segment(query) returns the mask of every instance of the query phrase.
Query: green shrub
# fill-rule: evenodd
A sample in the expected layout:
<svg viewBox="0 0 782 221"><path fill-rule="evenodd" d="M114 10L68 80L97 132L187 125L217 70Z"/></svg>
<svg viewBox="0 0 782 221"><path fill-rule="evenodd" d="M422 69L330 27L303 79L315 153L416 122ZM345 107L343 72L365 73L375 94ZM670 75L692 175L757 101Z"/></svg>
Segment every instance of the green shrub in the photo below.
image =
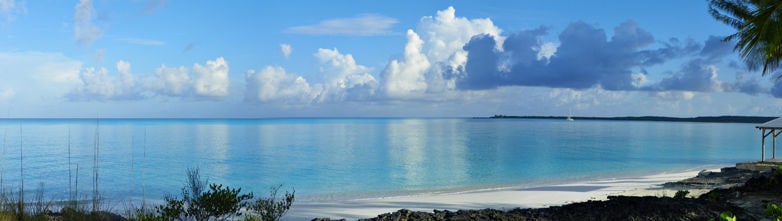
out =
<svg viewBox="0 0 782 221"><path fill-rule="evenodd" d="M727 211L720 213L720 221L735 221L737 220L736 216L731 213L733 212Z"/></svg>
<svg viewBox="0 0 782 221"><path fill-rule="evenodd" d="M294 201L295 189L290 192L286 191L282 199L278 199L278 193L282 185L270 188L270 193L268 197L262 197L258 199L248 207L255 214L246 220L265 220L274 221L279 220L289 209Z"/></svg>
<svg viewBox="0 0 782 221"><path fill-rule="evenodd" d="M171 219L164 219L159 216L152 211L142 206L141 208L136 208L129 212L127 219L129 221L154 221L173 220Z"/></svg>
<svg viewBox="0 0 782 221"><path fill-rule="evenodd" d="M777 205L778 204L773 203L769 203L767 206L766 210L766 214L771 217L774 221L782 221L782 208Z"/></svg>
<svg viewBox="0 0 782 221"><path fill-rule="evenodd" d="M710 192L708 196L708 199L706 199L710 202L717 202L718 198L719 200L719 195L715 192Z"/></svg>
<svg viewBox="0 0 782 221"><path fill-rule="evenodd" d="M690 192L687 190L680 190L675 193L674 198L685 198Z"/></svg>
<svg viewBox="0 0 782 221"><path fill-rule="evenodd" d="M162 205L157 206L157 212L160 218L164 220L175 220L183 218L185 209L183 200L180 200L170 196L168 196L164 199L166 203Z"/></svg>
<svg viewBox="0 0 782 221"><path fill-rule="evenodd" d="M156 207L156 215L142 213L135 220L235 220L242 217L241 211L249 212L243 216L244 220L279 220L287 211L291 206L294 200L294 195L295 191L291 192L286 191L283 197L279 199L278 192L282 185L271 188L269 196L260 198L255 201L250 202L253 197L253 193L243 194L240 188L235 189L219 184L209 184L209 190L203 191L208 181L200 178L198 169L188 169L188 179L185 186L182 191L182 200L171 196L165 198L165 204Z"/></svg>
<svg viewBox="0 0 782 221"><path fill-rule="evenodd" d="M240 215L240 210L243 206L245 201L253 198L253 194L241 194L241 188L236 189L232 189L228 187L224 187L220 184L210 184L210 190L202 194L197 200L190 202L191 203L188 208L188 214L195 216L199 220L207 220L211 217L218 219L223 219Z"/></svg>
<svg viewBox="0 0 782 221"><path fill-rule="evenodd" d="M241 188L233 189L229 187L225 187L221 184L209 184L209 189L204 193L204 188L209 180L201 178L198 168L193 169L188 169L187 174L188 178L185 186L182 190L182 199L178 199L173 197L165 197L166 204L158 206L158 214L165 220L181 219L186 220L197 220L224 219L238 215L240 210L247 200L253 198L252 193L248 194L241 194Z"/></svg>

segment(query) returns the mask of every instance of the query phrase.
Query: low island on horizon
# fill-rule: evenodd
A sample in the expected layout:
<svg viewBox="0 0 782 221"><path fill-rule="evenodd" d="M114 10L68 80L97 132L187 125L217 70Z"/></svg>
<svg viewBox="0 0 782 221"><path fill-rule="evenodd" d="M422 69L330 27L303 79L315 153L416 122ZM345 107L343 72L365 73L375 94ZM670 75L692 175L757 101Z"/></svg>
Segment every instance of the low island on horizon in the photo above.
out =
<svg viewBox="0 0 782 221"><path fill-rule="evenodd" d="M634 116L612 117L579 117L573 116L569 117L574 120L603 120L626 121L653 121L676 122L693 122L716 123L764 123L777 118L778 117L764 116L736 116L725 115L721 116L709 116L687 117L675 117L653 116ZM495 115L487 118L492 119L560 119L564 120L568 118L568 116L524 116L502 115Z"/></svg>

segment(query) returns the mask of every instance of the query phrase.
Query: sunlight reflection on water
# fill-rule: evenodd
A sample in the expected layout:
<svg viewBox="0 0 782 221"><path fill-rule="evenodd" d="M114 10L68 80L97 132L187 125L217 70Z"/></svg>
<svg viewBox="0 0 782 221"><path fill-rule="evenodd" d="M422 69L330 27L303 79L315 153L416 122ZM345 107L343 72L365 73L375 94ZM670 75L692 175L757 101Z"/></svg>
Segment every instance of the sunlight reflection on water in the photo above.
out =
<svg viewBox="0 0 782 221"><path fill-rule="evenodd" d="M20 182L19 149L21 141L24 149L24 175L27 191L43 182L45 190L55 197L67 196L69 186L75 189L76 166L78 165L78 190L83 193L91 191L96 128L99 128L99 181L101 193L111 199L141 198L142 186L147 198L159 199L168 194L177 194L184 181L186 167L200 167L202 175L222 184L240 187L247 191L265 192L269 186L282 184L296 189L297 198L341 198L372 197L451 189L479 188L514 185L530 185L600 177L611 177L655 173L688 169L710 165L728 165L757 158L758 135L752 124L677 123L653 122L524 120L512 119L278 119L236 120L0 120L0 128L6 136L0 166L4 188L16 189ZM68 154L69 132L71 151L69 167Z"/></svg>

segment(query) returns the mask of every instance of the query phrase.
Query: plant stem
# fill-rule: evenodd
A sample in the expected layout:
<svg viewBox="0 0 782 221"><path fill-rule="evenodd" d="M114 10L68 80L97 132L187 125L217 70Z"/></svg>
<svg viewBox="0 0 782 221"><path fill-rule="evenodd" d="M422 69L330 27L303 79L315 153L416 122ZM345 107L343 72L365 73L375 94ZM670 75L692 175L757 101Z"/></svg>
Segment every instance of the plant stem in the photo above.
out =
<svg viewBox="0 0 782 221"><path fill-rule="evenodd" d="M145 207L145 186L144 177L145 173L146 153L146 148L147 130L145 126L144 131L143 150L142 172L141 176L142 181L142 209L146 208Z"/></svg>
<svg viewBox="0 0 782 221"><path fill-rule="evenodd" d="M68 131L68 144L67 148L68 154L68 167L69 183L68 190L70 196L71 194L71 198L73 197L72 180L71 158L71 131L69 126Z"/></svg>
<svg viewBox="0 0 782 221"><path fill-rule="evenodd" d="M20 215L20 219L23 216L24 212L24 180L23 159L23 132L21 123L20 122L19 128L20 146L19 150L20 158L20 180L21 182L19 194L19 198L17 208Z"/></svg>
<svg viewBox="0 0 782 221"><path fill-rule="evenodd" d="M98 207L98 196L99 198L98 190L99 192L98 185L98 180L99 180L98 176L99 146L100 141L99 132L100 127L99 120L100 119L96 119L95 139L94 148L93 171L94 180L93 182L92 211L97 213Z"/></svg>
<svg viewBox="0 0 782 221"><path fill-rule="evenodd" d="M7 128L4 128L3 138L2 155L3 156L0 156L0 166L0 193L5 193L4 190L3 180L4 176L5 156L6 150Z"/></svg>
<svg viewBox="0 0 782 221"><path fill-rule="evenodd" d="M134 151L133 151L135 144L135 136L132 135L131 138L131 149L130 153L131 157L130 179L130 187L128 199L128 204L129 206L132 205L133 188L134 184Z"/></svg>
<svg viewBox="0 0 782 221"><path fill-rule="evenodd" d="M23 160L23 132L21 124L20 125L19 129L20 131L20 147L19 151L20 155L20 176L21 180L20 191L20 201L23 202L24 202L24 196L23 192L24 188L24 179Z"/></svg>

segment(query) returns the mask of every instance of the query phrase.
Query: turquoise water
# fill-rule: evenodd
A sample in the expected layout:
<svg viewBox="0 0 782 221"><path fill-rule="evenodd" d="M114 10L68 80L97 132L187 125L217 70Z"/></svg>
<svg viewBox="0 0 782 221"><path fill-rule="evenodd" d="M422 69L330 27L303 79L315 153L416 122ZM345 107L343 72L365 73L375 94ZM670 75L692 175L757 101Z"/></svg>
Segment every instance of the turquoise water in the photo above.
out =
<svg viewBox="0 0 782 221"><path fill-rule="evenodd" d="M140 199L159 199L168 194L178 194L184 182L186 167L199 167L202 175L214 182L242 188L247 191L264 192L271 186L280 184L295 188L298 200L373 197L458 189L467 189L509 186L530 186L590 179L644 175L730 165L742 161L757 160L760 156L760 133L750 124L601 121L528 120L522 119L311 119L153 120L93 120L0 120L0 128L4 135L0 166L3 187L15 189L20 185L20 162L23 167L25 190L32 191L42 184L45 194L65 199L69 188L78 189L82 196L91 192L96 151L99 192L109 200ZM78 164L78 186L74 183ZM68 149L70 143L70 167Z"/></svg>

